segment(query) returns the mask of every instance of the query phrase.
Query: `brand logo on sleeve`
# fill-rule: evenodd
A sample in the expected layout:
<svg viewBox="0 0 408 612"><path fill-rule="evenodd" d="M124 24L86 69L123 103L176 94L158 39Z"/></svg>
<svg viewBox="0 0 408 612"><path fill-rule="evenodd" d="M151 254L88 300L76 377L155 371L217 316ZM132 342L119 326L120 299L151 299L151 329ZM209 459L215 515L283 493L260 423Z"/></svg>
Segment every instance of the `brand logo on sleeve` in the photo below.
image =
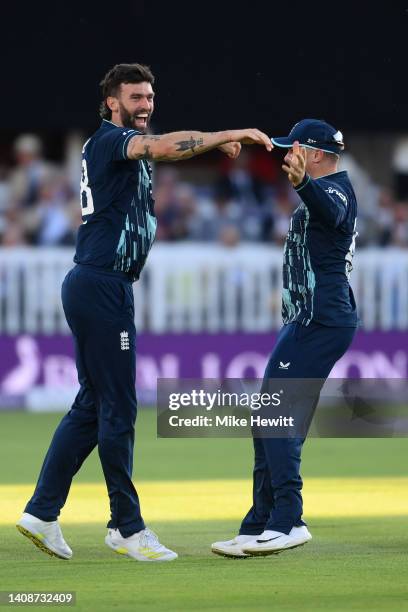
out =
<svg viewBox="0 0 408 612"><path fill-rule="evenodd" d="M281 362L280 361L279 368L280 369L288 370L287 369L289 368L290 364L290 362L285 363Z"/></svg>
<svg viewBox="0 0 408 612"><path fill-rule="evenodd" d="M324 191L328 192L326 193L333 194L333 193L335 194L341 199L345 206L346 204L347 206L347 199L345 195L338 190L332 187L330 187Z"/></svg>

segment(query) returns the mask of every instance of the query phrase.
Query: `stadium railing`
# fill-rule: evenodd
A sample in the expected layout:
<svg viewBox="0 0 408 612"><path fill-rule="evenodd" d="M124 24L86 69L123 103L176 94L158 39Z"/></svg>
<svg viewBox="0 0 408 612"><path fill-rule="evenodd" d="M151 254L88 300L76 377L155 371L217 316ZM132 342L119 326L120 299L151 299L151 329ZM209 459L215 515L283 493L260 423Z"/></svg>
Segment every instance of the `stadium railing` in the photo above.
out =
<svg viewBox="0 0 408 612"><path fill-rule="evenodd" d="M280 311L282 250L277 247L248 244L233 248L197 243L171 244L159 243L154 246L140 280L134 287L136 310L136 326L139 331L164 332L207 332L230 331L267 332L281 325ZM30 333L51 334L70 333L63 314L60 296L60 287L65 274L72 265L73 252L71 248L0 248L0 334ZM408 329L408 251L396 248L389 249L367 248L356 252L351 279L363 328L368 329Z"/></svg>

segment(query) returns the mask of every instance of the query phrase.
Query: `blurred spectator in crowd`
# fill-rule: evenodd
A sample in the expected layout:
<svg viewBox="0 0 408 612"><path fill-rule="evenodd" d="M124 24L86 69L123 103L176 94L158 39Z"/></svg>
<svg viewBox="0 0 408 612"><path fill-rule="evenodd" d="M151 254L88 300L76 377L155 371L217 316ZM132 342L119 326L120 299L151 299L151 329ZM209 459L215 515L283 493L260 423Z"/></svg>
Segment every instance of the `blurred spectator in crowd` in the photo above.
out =
<svg viewBox="0 0 408 612"><path fill-rule="evenodd" d="M360 247L375 242L378 238L379 228L377 223L381 196L381 189L379 185L375 184L364 169L357 162L351 154L346 152L341 155L339 169L347 171L356 194L358 205L357 230L358 232L358 246Z"/></svg>
<svg viewBox="0 0 408 612"><path fill-rule="evenodd" d="M399 247L406 248L408 247L408 207L406 202L400 202L396 204L395 209L394 224L392 236L392 244Z"/></svg>
<svg viewBox="0 0 408 612"><path fill-rule="evenodd" d="M183 228L184 236L186 238L191 239L195 220L197 216L197 211L199 204L199 199L194 188L191 184L184 182L180 182L176 190L180 222L180 224Z"/></svg>
<svg viewBox="0 0 408 612"><path fill-rule="evenodd" d="M216 192L223 195L226 200L233 202L239 207L241 216L240 231L244 240L265 240L269 238L271 227L271 215L267 203L271 190L269 183L264 178L265 169L262 165L262 172L257 172L257 168L253 166L254 156L244 148L236 160L223 160L223 173L216 183ZM274 166L272 165L270 174L274 174Z"/></svg>
<svg viewBox="0 0 408 612"><path fill-rule="evenodd" d="M4 166L0 166L0 236L5 231L6 223L6 217L8 209L10 205L10 184L8 178L7 170Z"/></svg>
<svg viewBox="0 0 408 612"><path fill-rule="evenodd" d="M12 247L23 246L27 244L23 230L21 224L15 221L9 221L7 224L1 237L1 246L8 247Z"/></svg>
<svg viewBox="0 0 408 612"><path fill-rule="evenodd" d="M271 236L271 241L278 245L282 246L285 242L291 217L295 208L298 204L298 198L295 192L291 188L290 190L286 183L281 185L277 191L273 204L273 222Z"/></svg>
<svg viewBox="0 0 408 612"><path fill-rule="evenodd" d="M158 222L157 232L156 236L158 240L165 240L170 241L187 239L190 234L190 228L191 218L195 215L196 206L194 190L187 184L183 184L179 182L179 175L177 170L170 167L165 167L157 171L156 186L154 194L155 202L155 212Z"/></svg>
<svg viewBox="0 0 408 612"><path fill-rule="evenodd" d="M232 224L230 225L226 224L222 229L219 234L218 239L221 245L230 248L237 246L240 242L240 234L239 230L237 226Z"/></svg>
<svg viewBox="0 0 408 612"><path fill-rule="evenodd" d="M262 206L264 199L264 185L251 171L251 155L243 148L239 156L236 160L227 160L230 162L224 175L220 177L217 183L217 191L224 193L226 198L234 201L244 208L258 207Z"/></svg>
<svg viewBox="0 0 408 612"><path fill-rule="evenodd" d="M23 134L17 138L14 144L14 154L17 165L11 172L10 177L10 197L13 205L24 208L28 208L38 201L41 188L44 182L50 180L54 175L56 171L55 166L44 160L42 156L42 145L40 139L36 136L32 134Z"/></svg>
<svg viewBox="0 0 408 612"><path fill-rule="evenodd" d="M397 200L408 202L408 139L406 136L399 139L395 146L392 161L394 188Z"/></svg>
<svg viewBox="0 0 408 612"><path fill-rule="evenodd" d="M217 190L212 198L207 201L201 203L198 207L192 235L194 239L204 241L220 241L220 237L223 232L225 227L236 227L238 231L242 221L243 213L241 207L222 190Z"/></svg>
<svg viewBox="0 0 408 612"><path fill-rule="evenodd" d="M30 237L32 243L43 246L74 244L74 235L69 212L70 194L62 176L60 175L44 181L39 190L38 196L38 200L24 216L24 225L27 233Z"/></svg>
<svg viewBox="0 0 408 612"><path fill-rule="evenodd" d="M385 188L381 190L379 200L379 205L376 218L376 227L377 233L375 242L380 246L387 246L391 244L393 237L395 210L395 204L392 191L391 190Z"/></svg>

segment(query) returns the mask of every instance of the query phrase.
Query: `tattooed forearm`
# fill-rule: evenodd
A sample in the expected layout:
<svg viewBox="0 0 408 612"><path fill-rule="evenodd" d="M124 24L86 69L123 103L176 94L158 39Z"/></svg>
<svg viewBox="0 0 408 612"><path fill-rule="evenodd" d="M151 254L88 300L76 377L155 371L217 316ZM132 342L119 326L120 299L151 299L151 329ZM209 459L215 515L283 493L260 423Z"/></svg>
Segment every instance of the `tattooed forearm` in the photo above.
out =
<svg viewBox="0 0 408 612"><path fill-rule="evenodd" d="M203 145L203 138L201 138L195 139L191 136L189 140L185 140L176 142L175 144L178 145L177 151L190 151L195 152L196 147L204 146Z"/></svg>
<svg viewBox="0 0 408 612"><path fill-rule="evenodd" d="M214 149L231 140L229 131L216 133L204 133L196 131L182 131L167 134L157 135L144 134L142 135L134 135L129 142L127 152L129 159L147 159L151 161L175 161L188 159Z"/></svg>

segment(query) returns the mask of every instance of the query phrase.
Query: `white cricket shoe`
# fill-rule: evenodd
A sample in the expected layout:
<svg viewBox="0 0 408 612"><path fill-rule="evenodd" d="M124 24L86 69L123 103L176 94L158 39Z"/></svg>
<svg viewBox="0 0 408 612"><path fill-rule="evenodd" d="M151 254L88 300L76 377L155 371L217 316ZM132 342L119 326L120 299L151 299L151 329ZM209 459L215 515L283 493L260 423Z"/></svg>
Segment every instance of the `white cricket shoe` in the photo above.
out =
<svg viewBox="0 0 408 612"><path fill-rule="evenodd" d="M66 560L71 558L73 554L72 551L65 541L60 527L58 521L46 522L28 513L24 513L16 526L19 531L25 536L29 538L40 550L50 555Z"/></svg>
<svg viewBox="0 0 408 612"><path fill-rule="evenodd" d="M113 550L119 554L141 561L171 561L177 559L177 553L167 548L160 543L156 534L146 527L145 529L126 538L122 537L118 529L109 529L107 536L105 538L105 543Z"/></svg>
<svg viewBox="0 0 408 612"><path fill-rule="evenodd" d="M211 548L212 552L221 556L239 558L247 557L250 556L242 551L243 545L249 542L252 542L256 536L252 535L237 535L232 539L227 541L223 541L212 543Z"/></svg>
<svg viewBox="0 0 408 612"><path fill-rule="evenodd" d="M269 530L264 531L261 535L244 545L242 548L243 553L253 556L264 555L264 556L278 553L284 550L291 549L303 545L312 539L312 536L305 525L298 527L293 527L288 535L280 532Z"/></svg>

